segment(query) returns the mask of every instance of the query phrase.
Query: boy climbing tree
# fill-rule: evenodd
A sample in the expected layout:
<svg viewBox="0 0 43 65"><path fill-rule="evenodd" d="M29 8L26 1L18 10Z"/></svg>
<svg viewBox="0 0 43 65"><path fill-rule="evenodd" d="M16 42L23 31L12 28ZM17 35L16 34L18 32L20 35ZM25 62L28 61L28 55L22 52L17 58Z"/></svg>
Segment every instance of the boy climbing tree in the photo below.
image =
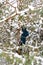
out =
<svg viewBox="0 0 43 65"><path fill-rule="evenodd" d="M20 45L27 43L26 42L26 38L29 34L29 33L24 25L22 27L22 32L20 40Z"/></svg>

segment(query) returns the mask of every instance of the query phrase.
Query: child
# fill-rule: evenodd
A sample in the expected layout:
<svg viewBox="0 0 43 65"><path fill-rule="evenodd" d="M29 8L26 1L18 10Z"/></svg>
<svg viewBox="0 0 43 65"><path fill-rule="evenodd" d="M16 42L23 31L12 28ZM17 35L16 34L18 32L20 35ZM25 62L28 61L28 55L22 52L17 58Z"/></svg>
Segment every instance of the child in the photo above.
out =
<svg viewBox="0 0 43 65"><path fill-rule="evenodd" d="M29 33L26 28L26 27L23 26L22 28L22 32L23 32L21 35L20 45L27 43L26 42L26 38L29 34Z"/></svg>

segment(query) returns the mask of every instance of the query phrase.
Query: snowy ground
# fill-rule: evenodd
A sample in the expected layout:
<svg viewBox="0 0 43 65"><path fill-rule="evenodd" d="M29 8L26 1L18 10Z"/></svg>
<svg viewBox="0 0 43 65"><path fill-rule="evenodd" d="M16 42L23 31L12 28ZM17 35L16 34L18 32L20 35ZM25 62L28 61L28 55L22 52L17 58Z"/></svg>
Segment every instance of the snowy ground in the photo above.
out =
<svg viewBox="0 0 43 65"><path fill-rule="evenodd" d="M30 2L28 6L26 4L26 7L22 7L21 9L18 3L18 8L17 8L17 4L16 0L14 0L14 1L14 2L11 3L11 1L13 1L13 0L8 0L10 1L8 2L12 4L15 2L16 3L12 6L14 6L16 7L16 12L15 10L13 7L9 5L4 7L6 8L3 10L3 9L2 7L2 11L5 11L3 12L4 14L3 15L3 19L4 20L0 20L0 64L3 65L29 65L27 64L32 65L43 65L43 39L42 41L43 36L41 38L40 37L41 33L43 35L43 10L42 11L43 7L43 1L41 4L40 0L37 1L37 0L36 1L35 3L35 1L31 2ZM29 31L29 37L28 37L25 45L19 46L19 42L21 34L22 34L21 27L23 25L25 25L26 26L28 31ZM3 21L7 19L4 18L6 18L11 15L11 19L10 19L6 22L7 21ZM0 0L1 4L3 0ZM2 13L0 16L1 17L2 17ZM15 13L17 13L17 14L16 16ZM37 5L34 4L36 3ZM24 3L23 6L25 5ZM8 11L7 10L8 7ZM15 16L14 18L14 14ZM9 7L10 6L10 9Z"/></svg>

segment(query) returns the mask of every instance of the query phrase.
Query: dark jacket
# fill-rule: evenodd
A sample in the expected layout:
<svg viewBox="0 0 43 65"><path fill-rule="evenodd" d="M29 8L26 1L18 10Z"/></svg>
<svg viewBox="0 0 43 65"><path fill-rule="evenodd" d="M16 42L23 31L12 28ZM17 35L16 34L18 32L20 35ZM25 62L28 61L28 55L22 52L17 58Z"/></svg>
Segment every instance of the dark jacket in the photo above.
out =
<svg viewBox="0 0 43 65"><path fill-rule="evenodd" d="M26 29L22 29L22 33L23 32L21 36L21 41L24 45L26 41L26 37L30 34L29 33Z"/></svg>

